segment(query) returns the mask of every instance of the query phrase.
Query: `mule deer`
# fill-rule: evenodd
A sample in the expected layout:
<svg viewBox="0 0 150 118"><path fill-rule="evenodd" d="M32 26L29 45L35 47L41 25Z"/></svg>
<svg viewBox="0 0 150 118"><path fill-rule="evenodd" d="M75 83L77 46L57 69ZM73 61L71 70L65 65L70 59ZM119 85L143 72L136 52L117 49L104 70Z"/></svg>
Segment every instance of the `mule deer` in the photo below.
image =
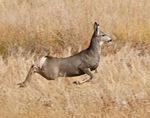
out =
<svg viewBox="0 0 150 118"><path fill-rule="evenodd" d="M98 68L100 57L100 51L99 53L100 47L103 43L104 42L110 42L113 40L107 36L107 35L100 31L100 26L95 21L94 26L94 31L90 44L88 48L72 56L65 58L60 58L49 56L45 56L40 59L38 66L33 65L31 66L26 78L24 81L24 82L17 84L21 87L27 86L25 85L30 82L31 78L31 76L33 73L37 73L39 74L48 80L53 80L58 77L62 77L64 76L68 77L79 76L85 74L89 75L91 77L89 78L84 79L81 81L76 81L73 83L78 84L82 84L89 81L93 78L93 73L90 71L96 70L97 66Z"/></svg>

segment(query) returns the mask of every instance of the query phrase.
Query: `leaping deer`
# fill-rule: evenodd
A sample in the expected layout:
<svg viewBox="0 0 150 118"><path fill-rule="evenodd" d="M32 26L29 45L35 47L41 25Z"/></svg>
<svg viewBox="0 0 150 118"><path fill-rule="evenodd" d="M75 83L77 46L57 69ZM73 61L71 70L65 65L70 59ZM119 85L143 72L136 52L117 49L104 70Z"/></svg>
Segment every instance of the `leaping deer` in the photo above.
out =
<svg viewBox="0 0 150 118"><path fill-rule="evenodd" d="M53 80L57 78L58 77L64 77L64 76L68 77L79 76L85 74L89 75L91 77L89 78L84 79L81 81L76 81L72 83L78 84L82 84L91 80L92 80L93 76L93 73L90 71L96 70L97 66L98 67L100 59L100 48L104 41L105 42L111 42L112 40L112 39L102 32L101 32L99 24L98 25L95 21L94 26L94 31L90 44L88 48L72 56L65 58L60 58L49 56L45 56L40 59L38 66L32 65L27 75L25 80L21 83L17 84L21 87L23 87L27 86L27 83L29 83L31 79L31 75L34 73L38 73L39 74L48 80Z"/></svg>

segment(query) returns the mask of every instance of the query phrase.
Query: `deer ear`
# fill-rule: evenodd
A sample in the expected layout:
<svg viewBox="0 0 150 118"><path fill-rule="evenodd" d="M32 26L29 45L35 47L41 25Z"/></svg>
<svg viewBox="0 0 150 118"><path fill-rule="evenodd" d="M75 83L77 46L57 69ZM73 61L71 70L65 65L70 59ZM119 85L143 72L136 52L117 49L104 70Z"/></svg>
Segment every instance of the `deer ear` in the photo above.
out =
<svg viewBox="0 0 150 118"><path fill-rule="evenodd" d="M100 27L98 23L96 30L96 34L99 35L100 35Z"/></svg>
<svg viewBox="0 0 150 118"><path fill-rule="evenodd" d="M96 21L94 24L94 31L96 34L97 35L101 34L100 33L100 28L99 23L98 25Z"/></svg>
<svg viewBox="0 0 150 118"><path fill-rule="evenodd" d="M98 24L96 23L98 22L95 22L93 27L95 32L96 29Z"/></svg>

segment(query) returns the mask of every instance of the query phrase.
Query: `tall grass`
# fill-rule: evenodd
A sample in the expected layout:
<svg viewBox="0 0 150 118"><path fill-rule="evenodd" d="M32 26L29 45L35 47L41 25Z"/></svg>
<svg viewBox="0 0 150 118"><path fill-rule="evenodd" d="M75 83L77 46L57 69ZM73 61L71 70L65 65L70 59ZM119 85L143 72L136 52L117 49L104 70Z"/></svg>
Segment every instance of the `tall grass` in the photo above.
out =
<svg viewBox="0 0 150 118"><path fill-rule="evenodd" d="M150 72L149 74L150 67L149 63L150 55L148 54L141 55L139 51L130 47L130 45L123 46L117 53L112 55L102 56L96 77L90 82L82 85L74 85L72 82L76 80L80 80L85 78L87 76L83 76L71 78L59 78L53 81L48 81L39 75L38 74L34 74L30 83L28 87L24 88L18 88L17 84L22 81L23 81L31 64L37 63L33 61L35 54L26 54L26 56L22 55L21 51L16 55L10 56L6 59L0 58L0 104L0 117L3 118L43 118L102 118L149 118L150 116Z"/></svg>
<svg viewBox="0 0 150 118"><path fill-rule="evenodd" d="M24 50L34 50L41 51L39 50L50 51L54 51L58 53L62 53L62 49L66 48L69 46L73 47L73 51L76 52L80 48L85 48L87 45L93 31L93 22L97 21L101 25L101 29L109 35L115 40L121 42L127 42L131 41L136 44L149 44L150 30L150 23L149 16L150 12L149 9L150 7L149 0L114 0L116 1L108 0L92 0L94 1L86 0L78 0L74 1L66 0L57 0L53 1L47 0L0 0L0 47L0 52L1 54L9 52L16 52L18 45L26 49Z"/></svg>
<svg viewBox="0 0 150 118"><path fill-rule="evenodd" d="M100 0L78 0L74 1L66 0L12 0L0 0L0 81L0 118L66 118L126 118L150 118L150 72L149 74L150 66L149 62L150 58L149 50L150 24L149 13L150 15L150 7L149 0ZM107 50L102 50L102 54L97 76L91 82L78 86L71 83L75 80L85 78L85 76L81 76L73 78L59 78L54 81L48 81L37 74L33 75L31 82L27 88L18 88L17 84L22 81L23 81L31 64L36 63L39 56L38 54L42 52L42 55L49 53L52 55L61 56L67 56L77 52L88 45L93 31L93 22L97 21L101 25L101 29L113 39L115 45L109 46L107 44Z"/></svg>

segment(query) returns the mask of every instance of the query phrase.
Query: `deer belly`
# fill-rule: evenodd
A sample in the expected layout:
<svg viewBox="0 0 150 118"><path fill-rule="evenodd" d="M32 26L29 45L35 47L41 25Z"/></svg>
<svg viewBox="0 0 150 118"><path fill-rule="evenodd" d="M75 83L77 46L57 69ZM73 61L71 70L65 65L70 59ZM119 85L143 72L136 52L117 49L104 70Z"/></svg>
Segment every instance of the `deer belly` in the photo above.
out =
<svg viewBox="0 0 150 118"><path fill-rule="evenodd" d="M82 71L75 71L73 72L67 73L66 76L71 77L75 76L79 76L85 73Z"/></svg>
<svg viewBox="0 0 150 118"><path fill-rule="evenodd" d="M73 70L70 69L65 71L64 71L59 74L62 76L70 77L77 76L84 74L84 72L80 70L75 70L71 69Z"/></svg>

